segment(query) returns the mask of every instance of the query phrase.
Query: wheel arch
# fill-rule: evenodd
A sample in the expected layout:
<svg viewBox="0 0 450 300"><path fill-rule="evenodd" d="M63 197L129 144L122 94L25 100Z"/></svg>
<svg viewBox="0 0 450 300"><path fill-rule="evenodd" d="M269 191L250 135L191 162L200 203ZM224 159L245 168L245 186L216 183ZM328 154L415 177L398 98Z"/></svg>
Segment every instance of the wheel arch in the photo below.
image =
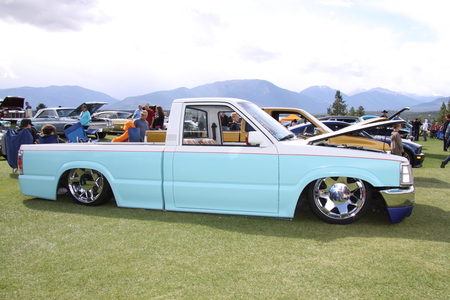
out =
<svg viewBox="0 0 450 300"><path fill-rule="evenodd" d="M313 184L317 179L328 177L345 177L361 179L370 187L368 188L390 186L385 183L377 176L374 173L362 168L350 167L321 167L308 172L298 181L294 189L286 188L281 187L280 196L280 216L284 217L293 218L297 210L300 211L305 207L303 202L307 200L308 192L311 184ZM294 191L291 196L289 190Z"/></svg>
<svg viewBox="0 0 450 300"><path fill-rule="evenodd" d="M64 183L64 179L68 174L71 169L82 168L92 169L97 171L103 174L104 178L105 177L109 184L114 195L114 191L113 187L112 182L114 182L114 176L109 172L107 168L103 166L103 165L96 162L84 161L72 161L62 165L58 172L58 182L57 189Z"/></svg>

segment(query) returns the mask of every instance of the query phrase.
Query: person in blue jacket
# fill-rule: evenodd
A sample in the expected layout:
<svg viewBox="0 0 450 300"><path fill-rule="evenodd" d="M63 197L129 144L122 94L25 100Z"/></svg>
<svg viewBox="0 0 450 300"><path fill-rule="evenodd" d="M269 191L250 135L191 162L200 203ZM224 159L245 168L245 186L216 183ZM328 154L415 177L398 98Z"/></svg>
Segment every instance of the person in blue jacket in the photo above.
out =
<svg viewBox="0 0 450 300"><path fill-rule="evenodd" d="M88 110L86 105L84 103L81 107L82 113L81 111L80 118L80 122L84 129L88 129L89 125L90 127L90 122L91 116L89 111Z"/></svg>

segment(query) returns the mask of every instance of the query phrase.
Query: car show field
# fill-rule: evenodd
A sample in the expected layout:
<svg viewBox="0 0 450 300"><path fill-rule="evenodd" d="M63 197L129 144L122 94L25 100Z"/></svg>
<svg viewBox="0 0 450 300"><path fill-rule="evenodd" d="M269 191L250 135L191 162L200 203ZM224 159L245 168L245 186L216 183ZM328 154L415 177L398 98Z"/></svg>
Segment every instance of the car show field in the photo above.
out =
<svg viewBox="0 0 450 300"><path fill-rule="evenodd" d="M350 225L332 225L321 221L310 211L303 212L292 221L267 218L252 218L209 214L170 212L141 209L125 209L117 207L114 200L100 207L89 207L76 204L67 194L57 202L22 196L18 184L18 175L14 174L4 158L0 158L1 245L2 259L0 263L0 298L6 299L211 299L390 299L394 297L402 299L448 299L450 284L450 234L450 203L447 198L450 187L450 168L439 169L440 162L449 154L442 151L442 140L420 142L427 157L422 168L413 169L416 189L416 204L412 215L399 224L389 224L387 215L371 210L365 217ZM230 189L230 197L236 196Z"/></svg>

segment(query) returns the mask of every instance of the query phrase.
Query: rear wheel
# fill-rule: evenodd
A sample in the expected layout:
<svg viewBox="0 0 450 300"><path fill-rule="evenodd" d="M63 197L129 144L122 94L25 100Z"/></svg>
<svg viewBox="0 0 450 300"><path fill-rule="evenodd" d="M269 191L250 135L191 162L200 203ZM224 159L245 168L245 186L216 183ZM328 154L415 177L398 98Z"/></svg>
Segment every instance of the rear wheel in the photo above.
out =
<svg viewBox="0 0 450 300"><path fill-rule="evenodd" d="M112 196L112 192L109 184L103 174L95 170L82 168L75 169L71 169L68 174L67 185L69 192L73 199L78 203L90 206L100 205L107 202Z"/></svg>
<svg viewBox="0 0 450 300"><path fill-rule="evenodd" d="M311 208L317 216L326 222L334 224L349 224L356 221L362 217L368 209L370 204L370 190L362 180L354 178L342 177L328 177L319 179L310 185L310 193L309 200Z"/></svg>

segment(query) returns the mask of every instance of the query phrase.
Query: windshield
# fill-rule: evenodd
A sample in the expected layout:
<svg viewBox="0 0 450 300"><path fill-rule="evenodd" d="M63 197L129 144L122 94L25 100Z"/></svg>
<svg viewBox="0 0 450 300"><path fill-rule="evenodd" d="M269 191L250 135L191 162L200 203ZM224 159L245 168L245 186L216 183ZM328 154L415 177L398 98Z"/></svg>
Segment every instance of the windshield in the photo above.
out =
<svg viewBox="0 0 450 300"><path fill-rule="evenodd" d="M285 139L290 137L294 137L294 135L277 121L264 111L253 103L242 102L238 104L243 107L247 111L268 131L275 137L279 140Z"/></svg>
<svg viewBox="0 0 450 300"><path fill-rule="evenodd" d="M71 109L58 109L57 112L59 117L67 117L73 110L73 108L69 108Z"/></svg>

